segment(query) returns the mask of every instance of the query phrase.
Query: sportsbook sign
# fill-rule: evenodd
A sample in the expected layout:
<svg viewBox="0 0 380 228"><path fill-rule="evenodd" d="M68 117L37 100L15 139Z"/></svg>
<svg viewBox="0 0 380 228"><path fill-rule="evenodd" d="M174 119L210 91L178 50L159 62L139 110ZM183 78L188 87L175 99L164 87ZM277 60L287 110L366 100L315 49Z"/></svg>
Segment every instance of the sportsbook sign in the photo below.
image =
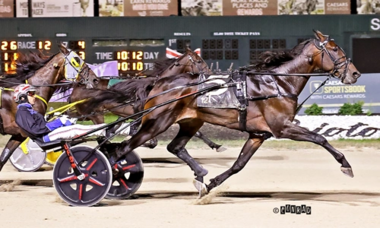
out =
<svg viewBox="0 0 380 228"><path fill-rule="evenodd" d="M380 113L380 97L378 94L380 82L380 74L363 74L354 85L346 85L335 79L328 80L324 86L320 88L304 103L303 107L298 114L304 114L305 108L310 107L314 102L319 106L323 107L323 113L338 113L340 107L345 103L355 103L359 101L364 101L363 110L365 112ZM326 78L322 77L311 77L298 99L298 102L301 103L321 85Z"/></svg>

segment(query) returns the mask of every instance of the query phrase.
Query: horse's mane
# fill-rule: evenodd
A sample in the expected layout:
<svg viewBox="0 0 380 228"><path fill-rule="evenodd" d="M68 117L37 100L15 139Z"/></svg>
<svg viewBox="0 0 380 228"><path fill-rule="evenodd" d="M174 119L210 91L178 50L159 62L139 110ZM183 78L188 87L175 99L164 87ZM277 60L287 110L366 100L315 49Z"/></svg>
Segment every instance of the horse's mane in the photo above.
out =
<svg viewBox="0 0 380 228"><path fill-rule="evenodd" d="M300 54L301 54L304 47L308 45L311 41L311 39L304 41L299 44L292 49L291 50L279 51L267 51L260 54L259 59L258 61L250 65L243 68L241 68L245 70L266 71L270 71L270 70L279 66L287 62L292 60Z"/></svg>
<svg viewBox="0 0 380 228"><path fill-rule="evenodd" d="M154 62L154 66L153 71L149 75L155 77L162 74L170 65L174 63L177 59L173 58L174 59L166 58L164 59L158 60Z"/></svg>
<svg viewBox="0 0 380 228"><path fill-rule="evenodd" d="M96 96L92 97L88 104L87 108L90 110L93 110L108 101L121 103L126 102L125 98L128 98L128 101L133 101L135 110L143 109L143 104L145 103L145 99L153 88L156 81L156 77L146 77L144 78L137 78L123 81L116 84L112 86L107 90L99 90L103 91ZM94 88L93 91L97 91Z"/></svg>
<svg viewBox="0 0 380 228"><path fill-rule="evenodd" d="M3 87L10 87L15 86L21 83L25 83L25 81L34 75L36 71L43 67L44 65L57 55L58 54L55 54L51 56L47 56L40 52L36 53L37 52L30 52L25 54L21 53L18 53L18 58L16 61L16 74L7 74L0 78L0 86Z"/></svg>

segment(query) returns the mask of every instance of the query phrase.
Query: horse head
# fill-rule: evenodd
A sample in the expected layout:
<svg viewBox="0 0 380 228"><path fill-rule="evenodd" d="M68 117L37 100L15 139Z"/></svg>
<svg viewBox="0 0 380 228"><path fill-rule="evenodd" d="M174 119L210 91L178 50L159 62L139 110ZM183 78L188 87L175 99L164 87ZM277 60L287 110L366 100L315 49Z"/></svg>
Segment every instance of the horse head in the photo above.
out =
<svg viewBox="0 0 380 228"><path fill-rule="evenodd" d="M96 88L98 83L99 83L99 79L97 76L84 61L78 54L64 46L63 44L59 44L58 46L61 52L65 57L65 71L66 79L80 83L86 85L86 88L90 89L91 88Z"/></svg>
<svg viewBox="0 0 380 228"><path fill-rule="evenodd" d="M313 65L315 69L322 70L326 72L330 72L332 76L340 80L345 84L354 84L361 75L361 74L353 64L350 58L347 58L345 53L342 48L337 45L333 39L326 35L324 35L319 31L314 31L315 37L314 43L315 48L313 49L312 53L308 53L308 58L309 63Z"/></svg>
<svg viewBox="0 0 380 228"><path fill-rule="evenodd" d="M161 62L159 61L155 62L155 70L154 74L158 75L161 78L175 75L183 73L192 73L209 72L209 68L207 64L197 53L192 51L191 49L187 48L186 52L177 59L167 59Z"/></svg>
<svg viewBox="0 0 380 228"><path fill-rule="evenodd" d="M193 51L188 47L187 46L186 52L176 61L182 61L182 59L187 61L186 66L187 66L184 70L183 72L190 72L195 73L208 72L209 70L209 68L207 64L200 55Z"/></svg>

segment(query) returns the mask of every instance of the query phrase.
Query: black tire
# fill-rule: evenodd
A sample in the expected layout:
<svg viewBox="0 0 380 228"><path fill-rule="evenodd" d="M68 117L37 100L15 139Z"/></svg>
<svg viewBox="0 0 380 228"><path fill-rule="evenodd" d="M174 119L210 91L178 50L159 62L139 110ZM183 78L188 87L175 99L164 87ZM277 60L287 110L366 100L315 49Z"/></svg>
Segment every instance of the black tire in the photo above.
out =
<svg viewBox="0 0 380 228"><path fill-rule="evenodd" d="M144 171L143 164L141 159L137 153L132 151L126 155L124 159L120 160L115 166L119 171L113 175L113 179L111 187L105 198L112 199L124 199L129 197L135 193L140 187L143 180L144 175Z"/></svg>
<svg viewBox="0 0 380 228"><path fill-rule="evenodd" d="M78 180L72 169L67 155L64 153L59 157L54 167L53 174L53 180L54 186L60 196L64 201L73 206L91 206L96 204L103 199L110 189L112 181L112 172L110 164L108 160L103 153L98 150L96 150L82 166L77 165L85 176L84 180ZM94 149L88 146L76 146L71 148L75 160L80 161Z"/></svg>

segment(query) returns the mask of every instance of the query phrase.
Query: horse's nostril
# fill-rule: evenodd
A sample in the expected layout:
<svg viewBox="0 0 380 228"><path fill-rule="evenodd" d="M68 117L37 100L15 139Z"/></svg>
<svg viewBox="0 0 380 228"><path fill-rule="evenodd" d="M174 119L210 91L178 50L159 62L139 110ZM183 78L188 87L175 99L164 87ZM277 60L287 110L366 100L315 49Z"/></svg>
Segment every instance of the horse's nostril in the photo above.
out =
<svg viewBox="0 0 380 228"><path fill-rule="evenodd" d="M354 72L353 75L355 78L359 78L361 75L361 73L359 72Z"/></svg>

